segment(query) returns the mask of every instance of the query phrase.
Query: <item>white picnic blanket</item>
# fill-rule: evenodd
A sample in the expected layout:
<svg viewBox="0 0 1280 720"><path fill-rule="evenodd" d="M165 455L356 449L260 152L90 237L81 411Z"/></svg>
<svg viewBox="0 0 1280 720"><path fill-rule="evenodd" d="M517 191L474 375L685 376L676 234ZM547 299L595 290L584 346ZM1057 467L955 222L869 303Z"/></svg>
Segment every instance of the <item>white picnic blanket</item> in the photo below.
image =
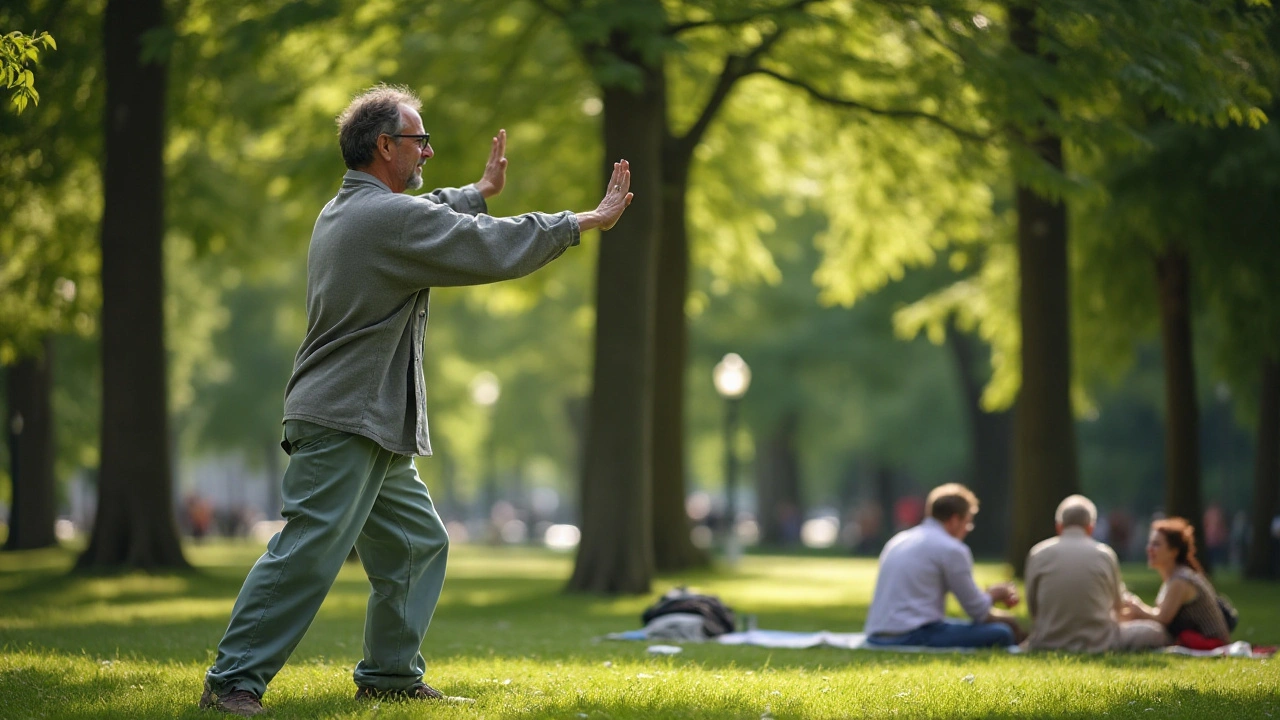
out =
<svg viewBox="0 0 1280 720"><path fill-rule="evenodd" d="M800 649L824 646L854 650L933 653L976 652L971 648L942 648L915 646L879 646L867 642L865 633L841 633L825 631L811 632L800 632L757 629L726 634L707 641L727 645L750 645L762 647ZM1213 650L1194 650L1179 646L1173 646L1162 649L1164 653L1196 657L1229 657L1263 659L1272 657L1271 651L1256 652L1248 642L1239 641ZM611 634L605 638L619 640L651 640L643 629ZM1017 645L1004 648L1010 654L1021 654L1025 652Z"/></svg>
<svg viewBox="0 0 1280 720"><path fill-rule="evenodd" d="M899 652L948 653L955 652L975 652L974 648L941 648L917 646L879 646L866 642L866 633L839 633L826 631L810 632L800 632L757 629L725 634L706 641L727 645L751 645L763 647L799 649L826 646L854 650L885 650ZM667 637L651 637L645 629L609 634L605 639L622 640L651 640L660 639L666 642L680 642ZM1009 646L1006 650L1014 653L1019 652L1018 646Z"/></svg>
<svg viewBox="0 0 1280 720"><path fill-rule="evenodd" d="M974 648L942 648L918 646L881 646L867 642L867 635L863 633L841 633L822 631L809 633L771 630L749 630L749 631L726 634L716 638L717 643L729 645L751 645L780 648L806 648L824 646L855 650L875 650L879 651L941 653L962 652L975 652ZM1017 646L1010 646L1004 649L1010 652L1019 652Z"/></svg>

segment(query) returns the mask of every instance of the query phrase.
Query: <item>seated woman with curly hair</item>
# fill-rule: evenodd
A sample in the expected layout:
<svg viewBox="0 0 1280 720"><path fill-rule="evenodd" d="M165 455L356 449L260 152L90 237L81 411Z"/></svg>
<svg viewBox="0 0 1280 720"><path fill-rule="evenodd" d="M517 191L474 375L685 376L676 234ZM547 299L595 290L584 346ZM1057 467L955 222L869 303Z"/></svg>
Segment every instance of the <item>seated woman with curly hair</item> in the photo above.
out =
<svg viewBox="0 0 1280 720"><path fill-rule="evenodd" d="M1197 561L1193 527L1184 519L1175 517L1153 522L1147 549L1148 566L1160 573L1163 582L1156 599L1156 608L1148 606L1135 596L1127 595L1123 613L1127 619L1150 619L1164 624L1179 644L1205 649L1229 643L1229 629L1225 615L1218 602L1218 595Z"/></svg>

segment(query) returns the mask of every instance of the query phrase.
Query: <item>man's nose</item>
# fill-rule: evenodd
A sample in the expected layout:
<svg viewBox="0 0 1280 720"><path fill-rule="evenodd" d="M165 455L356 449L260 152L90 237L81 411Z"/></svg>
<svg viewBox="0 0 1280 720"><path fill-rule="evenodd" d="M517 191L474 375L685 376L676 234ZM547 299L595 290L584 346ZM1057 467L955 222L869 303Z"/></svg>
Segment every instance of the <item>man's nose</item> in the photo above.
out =
<svg viewBox="0 0 1280 720"><path fill-rule="evenodd" d="M434 151L428 142L428 144L422 148L421 152L422 156L426 158L430 158L434 156Z"/></svg>

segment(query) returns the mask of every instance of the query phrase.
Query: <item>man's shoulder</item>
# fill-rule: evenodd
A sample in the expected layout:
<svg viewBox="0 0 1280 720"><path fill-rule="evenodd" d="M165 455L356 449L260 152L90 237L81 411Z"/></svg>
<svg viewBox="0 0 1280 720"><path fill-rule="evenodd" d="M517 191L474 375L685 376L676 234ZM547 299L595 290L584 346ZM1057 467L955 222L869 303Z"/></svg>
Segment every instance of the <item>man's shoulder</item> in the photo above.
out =
<svg viewBox="0 0 1280 720"><path fill-rule="evenodd" d="M446 208L424 197L392 192L376 182L364 182L347 179L339 192L325 207L320 218L327 221L332 229L355 230L378 229L384 230L401 226L416 213L434 213Z"/></svg>
<svg viewBox="0 0 1280 720"><path fill-rule="evenodd" d="M1028 559L1039 556L1064 556L1080 558L1086 558L1100 555L1116 561L1116 554L1110 546L1091 537L1087 536L1056 536L1042 541L1033 546L1028 555Z"/></svg>
<svg viewBox="0 0 1280 720"><path fill-rule="evenodd" d="M1061 537L1055 536L1044 540L1033 546L1029 552L1029 557L1039 555L1046 552L1052 552L1060 545Z"/></svg>
<svg viewBox="0 0 1280 720"><path fill-rule="evenodd" d="M892 536L885 546L886 551L905 545L909 546L918 544L927 540L927 535L924 525L918 525L898 532Z"/></svg>
<svg viewBox="0 0 1280 720"><path fill-rule="evenodd" d="M971 558L971 552L966 544L948 534L939 527L932 527L925 522L914 527L900 532L892 538L886 546L886 551L897 550L899 554L910 556L912 560L919 560L926 557L950 560L958 560L967 557Z"/></svg>

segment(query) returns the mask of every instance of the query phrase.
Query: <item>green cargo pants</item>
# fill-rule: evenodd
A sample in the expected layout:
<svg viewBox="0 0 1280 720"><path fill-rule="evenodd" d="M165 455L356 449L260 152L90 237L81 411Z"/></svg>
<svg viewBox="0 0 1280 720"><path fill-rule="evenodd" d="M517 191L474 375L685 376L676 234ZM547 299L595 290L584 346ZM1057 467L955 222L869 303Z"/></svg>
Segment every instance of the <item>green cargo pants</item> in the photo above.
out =
<svg viewBox="0 0 1280 720"><path fill-rule="evenodd" d="M229 624L206 679L217 695L236 689L251 691L260 697L307 631L354 543L372 586L365 623L363 657L353 672L356 684L385 690L406 689L421 683L425 664L420 648L443 586L449 539L410 457L389 452L368 438L293 419L284 425L285 440L292 452L282 485L284 527L250 571L237 597Z"/></svg>

